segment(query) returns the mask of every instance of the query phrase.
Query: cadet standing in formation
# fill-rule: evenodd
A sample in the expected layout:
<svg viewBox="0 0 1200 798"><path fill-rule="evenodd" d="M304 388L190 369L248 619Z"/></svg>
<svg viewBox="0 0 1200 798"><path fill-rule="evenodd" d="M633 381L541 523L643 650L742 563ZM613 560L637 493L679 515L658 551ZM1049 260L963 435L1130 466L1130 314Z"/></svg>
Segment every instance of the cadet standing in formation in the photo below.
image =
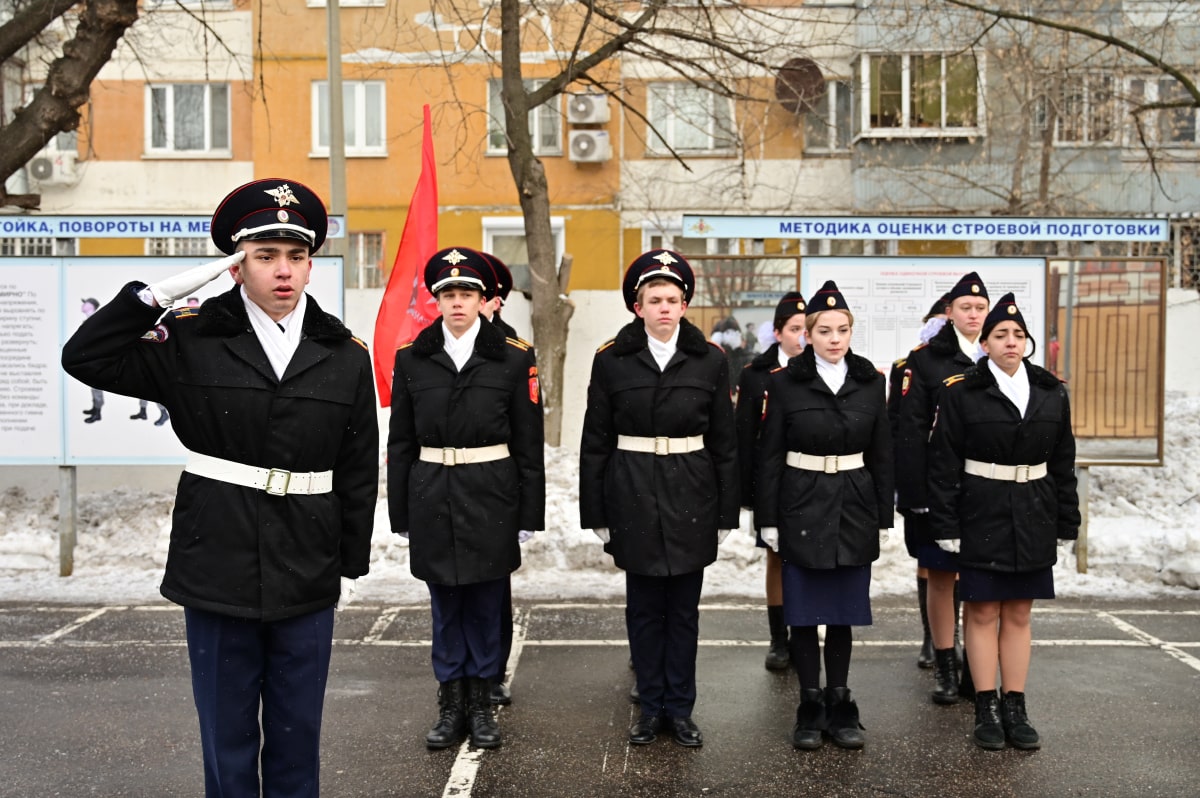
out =
<svg viewBox="0 0 1200 798"><path fill-rule="evenodd" d="M918 564L928 571L927 605L936 658L934 702L943 705L957 703L960 695L971 698L969 655L964 658L961 681L954 642L957 613L955 598L958 565L956 555L942 550L933 541L928 519L929 502L928 491L929 440L944 379L968 369L983 354L977 340L989 307L987 290L977 273L972 272L963 276L948 293L948 322L926 345L918 346L906 358L895 439L897 490L897 505L905 520L906 536L911 528L918 543Z"/></svg>
<svg viewBox="0 0 1200 798"><path fill-rule="evenodd" d="M872 624L869 590L872 564L880 555L880 530L892 527L893 509L892 447L885 397L885 379L868 360L849 351L854 318L835 282L827 281L805 306L809 347L771 375L759 445L755 509L763 540L782 555L785 620L791 628L791 657L802 691L792 738L796 749L818 749L826 732L838 747L861 748L864 744L858 709L847 685L852 644L851 626ZM827 689L820 690L821 654L817 626L826 625L824 659Z"/></svg>
<svg viewBox="0 0 1200 798"><path fill-rule="evenodd" d="M598 350L593 361L581 446L579 499L581 527L594 530L617 566L626 572L627 627L642 712L628 734L631 744L651 744L665 728L681 746L699 747L704 739L692 716L696 695L695 669L698 640L699 601L705 567L716 559L718 543L739 522L737 448L727 360L684 315L695 288L693 270L681 254L657 248L638 256L625 272L623 291L626 307L638 317Z"/></svg>
<svg viewBox="0 0 1200 798"><path fill-rule="evenodd" d="M742 506L753 511L755 492L754 463L769 377L772 371L787 365L790 359L800 354L805 346L805 302L799 292L788 292L777 304L772 322L775 342L742 369L738 382L736 416ZM764 666L771 670L782 670L788 668L790 661L787 626L784 618L782 588L782 562L778 553L763 541L756 526L756 547L766 548L766 567L765 582L770 643Z"/></svg>
<svg viewBox="0 0 1200 798"><path fill-rule="evenodd" d="M150 285L133 282L87 320L65 346L62 358L67 373L96 388L147 399L163 404L189 457L178 486L162 595L183 606L195 702L200 720L206 796L262 796L277 798L318 795L322 707L332 647L334 605L349 601L356 578L367 573L378 481L378 430L371 362L364 344L306 294L314 253L325 240L328 215L318 196L298 182L273 178L251 182L232 191L217 208L211 223L212 240L228 257ZM237 286L202 305L163 313L175 302L228 271Z"/></svg>
<svg viewBox="0 0 1200 798"><path fill-rule="evenodd" d="M468 730L474 746L493 749L503 742L490 704L493 684L504 675L501 657L501 617L509 576L520 564L520 536L544 528L543 412L534 353L528 345L506 336L481 316L482 306L495 293L495 275L488 257L462 246L436 252L424 270L425 285L436 299L441 316L396 352L388 446L389 509L392 531L409 537L411 573L429 585L433 626L432 668L439 683L439 719L425 737L427 747L439 750L457 744Z"/></svg>
<svg viewBox="0 0 1200 798"><path fill-rule="evenodd" d="M975 744L996 751L1007 743L1022 750L1039 748L1040 738L1026 715L1025 690L1031 652L1031 615L1034 599L1054 599L1053 566L1057 560L1057 541L1077 539L1080 516L1074 465L1075 449L1067 390L1054 375L1024 359L1030 339L1025 321L1010 292L995 305L982 326L981 339L987 358L945 381L930 448L930 525L939 546L958 553L965 615L966 646L975 670ZM1001 671L1002 698L996 693L996 667Z"/></svg>

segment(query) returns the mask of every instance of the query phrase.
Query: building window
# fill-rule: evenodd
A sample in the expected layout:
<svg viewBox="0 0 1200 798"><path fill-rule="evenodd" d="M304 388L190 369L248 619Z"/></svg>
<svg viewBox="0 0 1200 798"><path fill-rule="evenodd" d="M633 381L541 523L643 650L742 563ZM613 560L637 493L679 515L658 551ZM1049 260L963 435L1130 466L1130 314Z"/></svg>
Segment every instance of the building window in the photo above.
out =
<svg viewBox="0 0 1200 798"><path fill-rule="evenodd" d="M383 81L345 81L343 85L343 107L345 152L348 156L375 156L386 155L386 118L385 85ZM313 82L313 151L315 155L327 156L329 152L330 130L329 93L327 81Z"/></svg>
<svg viewBox="0 0 1200 798"><path fill-rule="evenodd" d="M482 221L483 225L483 249L498 256L509 268L513 275L513 288L530 297L532 292L529 265L529 257L526 242L524 219L518 215L511 217L484 217ZM555 244L556 270L565 251L565 224L564 217L551 217L551 226Z"/></svg>
<svg viewBox="0 0 1200 798"><path fill-rule="evenodd" d="M173 84L149 86L149 112L146 135L150 153L207 153L228 155L230 151L230 93L228 84Z"/></svg>
<svg viewBox="0 0 1200 798"><path fill-rule="evenodd" d="M983 117L981 65L974 53L870 54L861 59L857 76L859 96L864 98L860 116L856 121L860 135L875 137L953 137L983 134Z"/></svg>
<svg viewBox="0 0 1200 798"><path fill-rule="evenodd" d="M384 286L383 266L384 250L384 232L355 232L349 234L347 245L347 268L345 272L345 288L378 288Z"/></svg>
<svg viewBox="0 0 1200 798"><path fill-rule="evenodd" d="M45 257L75 256L76 252L76 239L70 238L0 238L0 256Z"/></svg>
<svg viewBox="0 0 1200 798"><path fill-rule="evenodd" d="M219 254L210 238L204 237L169 237L167 238L152 238L146 239L146 256L206 256Z"/></svg>
<svg viewBox="0 0 1200 798"><path fill-rule="evenodd" d="M1069 146L1113 144L1117 142L1115 79L1113 75L1105 73L1068 74L1060 79L1057 87L1035 98L1034 111L1034 126L1036 131L1044 131L1053 116L1054 143Z"/></svg>
<svg viewBox="0 0 1200 798"><path fill-rule="evenodd" d="M546 103L529 111L529 127L536 155L562 155L562 116L559 109L560 98L556 97ZM506 126L503 102L501 97L502 81L494 78L488 80L488 155L502 155L507 153ZM538 88L546 81L538 80L527 80L523 82L527 93Z"/></svg>
<svg viewBox="0 0 1200 798"><path fill-rule="evenodd" d="M1200 112L1195 106L1167 109L1157 109L1139 114L1142 132L1148 145L1164 147L1193 147L1197 145L1197 116ZM1151 78L1131 78L1128 83L1129 100L1133 108L1143 105L1160 102L1190 101L1190 96L1176 79L1168 77ZM1128 144L1132 146L1141 146L1142 142L1135 123L1130 129Z"/></svg>
<svg viewBox="0 0 1200 798"><path fill-rule="evenodd" d="M815 103L815 107L803 115L804 145L805 153L845 152L849 149L852 138L852 120L851 85L849 81L841 80L831 80L826 82L826 89L823 96Z"/></svg>
<svg viewBox="0 0 1200 798"><path fill-rule="evenodd" d="M733 111L731 101L706 88L683 82L652 83L648 88L648 118L652 127L648 130L647 149L649 154L668 155L673 151L681 154L696 153L727 153L735 148L737 138L733 123Z"/></svg>

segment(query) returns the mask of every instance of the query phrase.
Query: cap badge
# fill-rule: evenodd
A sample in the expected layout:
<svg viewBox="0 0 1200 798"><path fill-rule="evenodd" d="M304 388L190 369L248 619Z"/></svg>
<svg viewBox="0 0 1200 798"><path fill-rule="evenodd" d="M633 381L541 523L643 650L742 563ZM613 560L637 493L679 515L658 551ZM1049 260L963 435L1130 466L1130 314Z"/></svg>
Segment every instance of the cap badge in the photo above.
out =
<svg viewBox="0 0 1200 798"><path fill-rule="evenodd" d="M669 252L663 251L651 259L658 261L665 266L668 264L676 263L678 262Z"/></svg>
<svg viewBox="0 0 1200 798"><path fill-rule="evenodd" d="M460 271L461 270L456 267L455 267L450 270L450 274L452 277L456 277L460 275Z"/></svg>
<svg viewBox="0 0 1200 798"><path fill-rule="evenodd" d="M799 311L803 311L805 308L805 303L802 301L798 301L796 304L798 312Z"/></svg>
<svg viewBox="0 0 1200 798"><path fill-rule="evenodd" d="M836 304L836 298L831 296L827 298L826 303L828 307L834 307Z"/></svg>
<svg viewBox="0 0 1200 798"><path fill-rule="evenodd" d="M273 197L281 208L291 204L300 204L289 185L285 183L274 189L265 190L265 192Z"/></svg>
<svg viewBox="0 0 1200 798"><path fill-rule="evenodd" d="M1016 315L1018 311L1015 305L1009 305L1006 312L1010 315Z"/></svg>
<svg viewBox="0 0 1200 798"><path fill-rule="evenodd" d="M278 221L285 223L289 221L289 216L286 210L279 210L276 214Z"/></svg>
<svg viewBox="0 0 1200 798"><path fill-rule="evenodd" d="M971 287L971 293L976 294L980 293L980 287L976 284L972 284Z"/></svg>
<svg viewBox="0 0 1200 798"><path fill-rule="evenodd" d="M456 249L453 249L443 257L443 260L449 262L452 266L469 259Z"/></svg>

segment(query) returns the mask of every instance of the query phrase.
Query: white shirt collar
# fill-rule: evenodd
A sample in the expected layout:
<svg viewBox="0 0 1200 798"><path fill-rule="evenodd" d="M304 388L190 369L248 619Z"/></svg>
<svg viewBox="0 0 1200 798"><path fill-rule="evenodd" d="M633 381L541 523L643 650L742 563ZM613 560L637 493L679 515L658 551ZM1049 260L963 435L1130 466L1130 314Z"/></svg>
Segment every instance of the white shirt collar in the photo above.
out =
<svg viewBox="0 0 1200 798"><path fill-rule="evenodd" d="M457 368L460 372L474 351L476 339L482 326L480 317L476 317L471 327L466 330L461 337L455 338L453 334L443 320L442 329L444 337L444 350L451 358Z"/></svg>
<svg viewBox="0 0 1200 798"><path fill-rule="evenodd" d="M814 350L814 355L818 374L834 394L837 394L844 383L848 369L848 365L844 357L835 364L821 358Z"/></svg>
<svg viewBox="0 0 1200 798"><path fill-rule="evenodd" d="M281 379L302 337L302 323L307 303L307 295L302 293L293 311L277 322L271 319L265 311L249 298L243 285L240 292L252 327L278 379Z"/></svg>
<svg viewBox="0 0 1200 798"><path fill-rule="evenodd" d="M786 354L781 346L777 349L777 356L778 362L781 367L786 367L791 358Z"/></svg>
<svg viewBox="0 0 1200 798"><path fill-rule="evenodd" d="M1024 362L1022 361L1014 375L1010 376L989 358L987 361L989 369L995 378L1000 391L1009 399L1018 410L1023 418L1026 412L1030 395L1030 386Z"/></svg>
<svg viewBox="0 0 1200 798"><path fill-rule="evenodd" d="M984 354L978 340L972 342L965 337L958 329L951 324L952 328L957 339L960 350L974 363Z"/></svg>
<svg viewBox="0 0 1200 798"><path fill-rule="evenodd" d="M677 350L677 343L679 335L679 326L677 326L669 340L665 342L660 341L647 332L648 345L649 351L659 367L660 371L664 371L667 365Z"/></svg>

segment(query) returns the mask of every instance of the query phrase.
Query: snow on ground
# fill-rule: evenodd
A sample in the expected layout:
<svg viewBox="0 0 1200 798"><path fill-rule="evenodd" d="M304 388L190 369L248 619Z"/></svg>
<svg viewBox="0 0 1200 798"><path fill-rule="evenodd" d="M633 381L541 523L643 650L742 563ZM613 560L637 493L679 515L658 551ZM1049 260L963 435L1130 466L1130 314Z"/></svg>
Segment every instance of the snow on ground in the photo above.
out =
<svg viewBox="0 0 1200 798"><path fill-rule="evenodd" d="M1200 472L1195 465L1200 454L1200 397L1169 396L1166 415L1164 468L1098 467L1091 470L1088 574L1076 574L1074 555L1064 557L1056 568L1056 586L1061 597L1131 598L1167 594L1191 594L1200 587ZM0 601L144 603L162 601L157 590L166 556L173 492L148 493L132 488L80 496L74 575L58 577L57 498L33 499L15 488L0 495ZM524 564L514 576L514 594L520 599L620 599L625 580L590 531L578 528L578 457L568 450L547 448L547 528L523 546ZM409 574L406 541L390 533L384 499L377 507L370 574L360 579L357 601L418 604L427 600L426 587ZM718 561L705 572L705 595L759 600L763 594L763 555L745 525L722 544ZM914 568L897 529L890 534L872 574L874 595L901 595L914 592Z"/></svg>

